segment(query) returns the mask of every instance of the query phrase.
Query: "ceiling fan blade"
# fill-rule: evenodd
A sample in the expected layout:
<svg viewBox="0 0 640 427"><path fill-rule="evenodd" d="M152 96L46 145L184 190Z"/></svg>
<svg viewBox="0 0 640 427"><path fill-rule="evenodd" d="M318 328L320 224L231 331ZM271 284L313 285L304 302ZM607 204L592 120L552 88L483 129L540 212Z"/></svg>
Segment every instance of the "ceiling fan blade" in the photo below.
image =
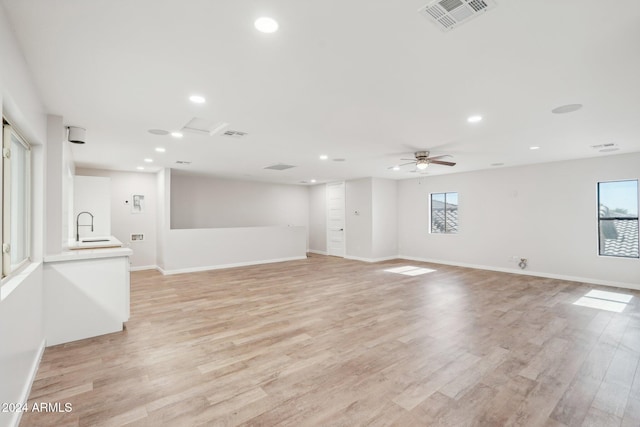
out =
<svg viewBox="0 0 640 427"><path fill-rule="evenodd" d="M408 159L402 158L399 160L411 161L415 162L417 160L415 159Z"/></svg>
<svg viewBox="0 0 640 427"><path fill-rule="evenodd" d="M456 164L457 163L451 162L442 161L436 160L431 160L430 158L430 163L442 165L449 166L455 166Z"/></svg>
<svg viewBox="0 0 640 427"><path fill-rule="evenodd" d="M411 162L402 164L389 167L386 169L392 169L397 167L401 167L409 165L412 165L416 163L417 162L413 161Z"/></svg>
<svg viewBox="0 0 640 427"><path fill-rule="evenodd" d="M434 160L446 157L451 157L453 156L446 154L448 155L441 155L427 158L430 160Z"/></svg>

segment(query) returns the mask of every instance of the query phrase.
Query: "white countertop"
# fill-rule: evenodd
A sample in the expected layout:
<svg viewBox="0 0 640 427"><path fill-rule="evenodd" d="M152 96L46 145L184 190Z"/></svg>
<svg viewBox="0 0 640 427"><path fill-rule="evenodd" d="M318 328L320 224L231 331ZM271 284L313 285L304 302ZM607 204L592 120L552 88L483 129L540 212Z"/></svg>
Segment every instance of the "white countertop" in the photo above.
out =
<svg viewBox="0 0 640 427"><path fill-rule="evenodd" d="M100 237L86 237L85 240L107 240L96 242L81 242L69 241L68 250L64 250L58 254L48 255L44 257L44 262L61 262L92 259L128 256L133 254L132 250L128 248L123 248L121 242L112 236Z"/></svg>
<svg viewBox="0 0 640 427"><path fill-rule="evenodd" d="M66 249L71 250L81 250L103 248L107 248L122 247L122 242L112 236L92 236L90 237L84 237L79 240L81 241L69 240Z"/></svg>

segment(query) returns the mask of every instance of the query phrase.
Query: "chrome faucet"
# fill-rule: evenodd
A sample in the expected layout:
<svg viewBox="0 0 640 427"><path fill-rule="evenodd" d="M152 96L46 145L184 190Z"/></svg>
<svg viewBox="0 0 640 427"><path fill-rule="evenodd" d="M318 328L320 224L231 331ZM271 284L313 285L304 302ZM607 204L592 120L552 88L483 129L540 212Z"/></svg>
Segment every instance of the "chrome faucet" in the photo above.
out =
<svg viewBox="0 0 640 427"><path fill-rule="evenodd" d="M94 231L94 227L93 223L94 217L90 212L85 211L78 213L76 220L76 242L79 242L79 227L81 226L85 226L89 227L90 225L92 233ZM79 223L79 218L82 214L86 214L85 213L90 215L91 217L91 224L81 225Z"/></svg>

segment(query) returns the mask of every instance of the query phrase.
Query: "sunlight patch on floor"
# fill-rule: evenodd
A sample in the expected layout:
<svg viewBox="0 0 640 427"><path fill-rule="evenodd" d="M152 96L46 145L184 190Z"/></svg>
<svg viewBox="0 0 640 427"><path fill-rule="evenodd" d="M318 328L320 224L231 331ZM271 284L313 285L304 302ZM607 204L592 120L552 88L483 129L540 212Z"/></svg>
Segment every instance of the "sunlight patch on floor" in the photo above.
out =
<svg viewBox="0 0 640 427"><path fill-rule="evenodd" d="M413 266L404 266L388 269L383 270L387 272L406 275L411 276L416 276L425 274L437 271L433 269L424 268Z"/></svg>
<svg viewBox="0 0 640 427"><path fill-rule="evenodd" d="M592 290L586 294L575 302L572 304L582 306L620 313L624 310L633 297L632 295L596 290Z"/></svg>

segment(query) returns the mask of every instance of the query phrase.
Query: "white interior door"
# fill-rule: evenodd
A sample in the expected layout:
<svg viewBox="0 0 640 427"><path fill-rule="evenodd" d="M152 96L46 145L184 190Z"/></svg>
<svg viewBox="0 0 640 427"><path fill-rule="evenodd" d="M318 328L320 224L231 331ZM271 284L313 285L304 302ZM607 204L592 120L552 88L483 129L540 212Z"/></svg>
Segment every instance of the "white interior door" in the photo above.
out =
<svg viewBox="0 0 640 427"><path fill-rule="evenodd" d="M345 253L345 235L344 231L345 221L345 186L344 182L327 184L327 199L326 203L327 209L327 255L344 257Z"/></svg>

